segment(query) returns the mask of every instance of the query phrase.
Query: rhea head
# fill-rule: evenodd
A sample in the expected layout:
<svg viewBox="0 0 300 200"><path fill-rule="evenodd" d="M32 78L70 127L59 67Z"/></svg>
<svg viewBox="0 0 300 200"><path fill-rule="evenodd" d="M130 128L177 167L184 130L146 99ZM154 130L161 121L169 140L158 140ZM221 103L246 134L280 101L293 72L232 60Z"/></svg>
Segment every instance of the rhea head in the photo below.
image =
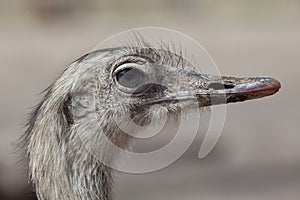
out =
<svg viewBox="0 0 300 200"><path fill-rule="evenodd" d="M240 78L203 74L199 72L198 67L185 60L182 55L173 53L167 49L158 49L147 47L122 47L97 50L90 53L73 62L47 90L44 98L34 111L23 139L30 179L39 199L109 199L111 188L111 178L110 169L93 157L83 144L87 144L106 161L110 162L115 152L110 151L109 146L103 141L103 135L99 134L100 130L116 145L122 148L126 148L131 137L118 125L129 126L128 119L141 126L145 126L152 120L159 120L162 112L170 116L176 116L182 110L205 107L217 104L232 103L259 98L271 95L277 92L281 84L273 78L266 77ZM134 132L134 128L128 127L127 130ZM152 109L154 105L159 105L158 109Z"/></svg>
<svg viewBox="0 0 300 200"><path fill-rule="evenodd" d="M75 104L71 109L75 112L71 114L76 118L77 111L86 99L81 97L92 95L94 98L93 102L95 107L95 114L102 117L108 114L117 118L123 116L129 116L132 120L141 125L148 122L161 111L173 115L184 109L204 107L220 104L232 103L259 98L271 95L277 92L280 87L280 83L275 79L268 77L246 77L240 78L225 76L220 76L200 73L198 66L194 66L180 55L173 53L169 50L149 48L113 48L95 51L83 57L75 62L75 65L82 66L81 74L77 74L76 82L72 96L72 100ZM149 109L154 105L159 105L160 110L154 109Z"/></svg>

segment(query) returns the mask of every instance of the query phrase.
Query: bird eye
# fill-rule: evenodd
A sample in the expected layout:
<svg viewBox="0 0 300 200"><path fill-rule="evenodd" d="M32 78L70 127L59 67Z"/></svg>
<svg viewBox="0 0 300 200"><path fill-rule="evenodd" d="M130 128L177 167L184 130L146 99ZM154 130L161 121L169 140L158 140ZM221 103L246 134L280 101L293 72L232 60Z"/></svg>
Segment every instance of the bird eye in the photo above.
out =
<svg viewBox="0 0 300 200"><path fill-rule="evenodd" d="M145 77L144 73L140 70L133 68L125 68L118 72L117 72L115 76L118 83L124 87L131 88L136 88L140 86L144 83L145 79Z"/></svg>

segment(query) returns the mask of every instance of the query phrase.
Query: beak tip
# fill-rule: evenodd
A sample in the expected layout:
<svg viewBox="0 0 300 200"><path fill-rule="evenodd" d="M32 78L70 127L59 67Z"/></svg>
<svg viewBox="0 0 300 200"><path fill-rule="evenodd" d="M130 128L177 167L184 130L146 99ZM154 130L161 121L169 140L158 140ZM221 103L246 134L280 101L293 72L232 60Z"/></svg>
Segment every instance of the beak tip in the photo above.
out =
<svg viewBox="0 0 300 200"><path fill-rule="evenodd" d="M279 90L281 87L281 83L277 80L273 78L272 77L272 81L271 81L275 88L277 88Z"/></svg>
<svg viewBox="0 0 300 200"><path fill-rule="evenodd" d="M232 93L228 93L227 95L229 96L228 101L227 103L245 101L243 100L248 100L261 98L273 95L278 92L281 87L281 83L277 80L273 78L269 77L255 77L257 78L252 78L244 79L250 81L247 83L239 84L235 86Z"/></svg>
<svg viewBox="0 0 300 200"><path fill-rule="evenodd" d="M270 92L271 93L270 95L277 93L280 89L281 87L281 83L277 80L274 78L268 78L268 80L266 86Z"/></svg>

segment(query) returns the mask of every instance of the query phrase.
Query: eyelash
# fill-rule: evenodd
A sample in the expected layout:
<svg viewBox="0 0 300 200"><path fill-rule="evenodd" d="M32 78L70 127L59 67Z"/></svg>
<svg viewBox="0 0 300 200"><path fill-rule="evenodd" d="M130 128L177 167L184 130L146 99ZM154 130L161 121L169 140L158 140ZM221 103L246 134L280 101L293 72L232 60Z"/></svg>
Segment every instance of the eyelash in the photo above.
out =
<svg viewBox="0 0 300 200"><path fill-rule="evenodd" d="M148 61L139 59L132 57L126 57L126 58L119 60L117 60L114 64L115 68L114 66L113 72L114 71L120 66L127 63L134 63L139 64L141 65L146 63Z"/></svg>

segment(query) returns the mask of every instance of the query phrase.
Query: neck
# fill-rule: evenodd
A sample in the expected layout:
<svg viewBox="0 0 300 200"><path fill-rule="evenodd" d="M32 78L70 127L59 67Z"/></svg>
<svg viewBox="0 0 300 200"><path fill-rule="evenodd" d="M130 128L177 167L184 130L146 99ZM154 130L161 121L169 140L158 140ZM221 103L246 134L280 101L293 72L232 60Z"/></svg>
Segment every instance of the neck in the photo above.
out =
<svg viewBox="0 0 300 200"><path fill-rule="evenodd" d="M39 151L40 156L47 154L48 159L42 156L30 163L31 178L38 197L41 200L60 200L58 199L67 200L105 200L109 200L111 195L112 177L110 169L101 163L97 163L92 156L88 156L83 160L71 161L77 157L81 156L78 154L73 154L74 158L67 158L66 155L68 150L59 152L55 150L55 155L50 155L45 148L44 152Z"/></svg>
<svg viewBox="0 0 300 200"><path fill-rule="evenodd" d="M93 102L94 98L94 88L84 87L85 90L78 92L74 84L74 80L78 81L76 74L76 66L72 66L53 84L49 87L44 98L32 114L26 131L22 139L22 146L25 151L24 159L34 191L39 200L107 200L111 199L112 182L112 170L98 160L96 154L109 163L112 162L115 154L102 139L99 130L103 127L104 131L118 147L126 147L128 139L126 134L119 134L116 124L110 118L111 114L101 114L95 115L95 108L93 103L86 105L86 98ZM94 152L89 152L86 146L93 147Z"/></svg>
<svg viewBox="0 0 300 200"><path fill-rule="evenodd" d="M112 172L110 168L101 163L87 151L78 135L85 133L87 127L70 128L68 118L62 105L55 104L49 108L46 102L40 104L32 116L31 121L23 139L30 180L39 200L107 200L111 199L112 181ZM93 139L96 132L88 137ZM99 149L101 154L105 154L104 150Z"/></svg>
<svg viewBox="0 0 300 200"><path fill-rule="evenodd" d="M66 200L109 200L111 195L112 178L111 169L100 163L82 147L82 144L72 143L72 146L67 144L65 140L57 140L56 136L50 137L40 133L39 136L35 135L35 139L30 142L29 149L29 171L32 183L38 198L41 200L57 200L61 199Z"/></svg>

